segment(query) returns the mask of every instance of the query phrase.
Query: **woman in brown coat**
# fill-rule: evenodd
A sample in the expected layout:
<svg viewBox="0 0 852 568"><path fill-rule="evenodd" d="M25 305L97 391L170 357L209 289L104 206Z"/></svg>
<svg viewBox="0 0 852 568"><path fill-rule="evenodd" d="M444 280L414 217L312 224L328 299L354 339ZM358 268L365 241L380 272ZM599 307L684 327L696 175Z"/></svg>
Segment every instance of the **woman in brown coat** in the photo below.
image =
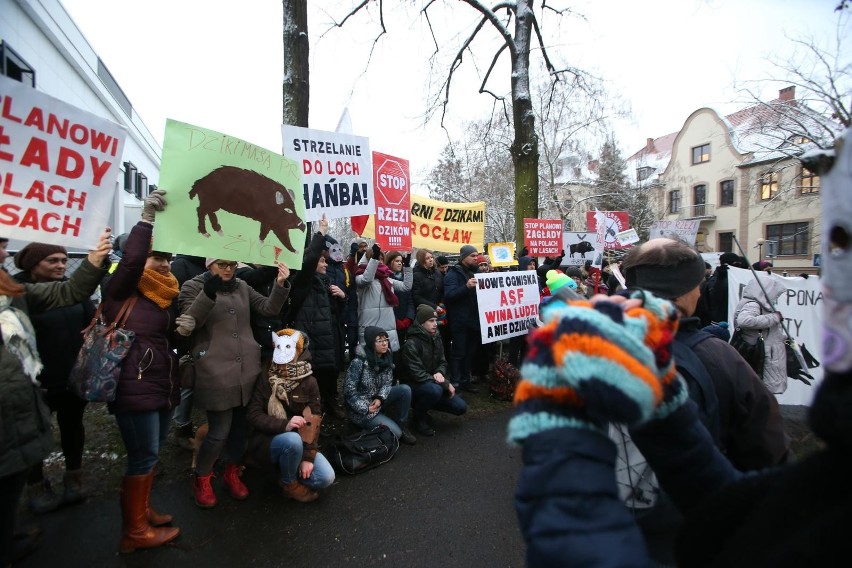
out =
<svg viewBox="0 0 852 568"><path fill-rule="evenodd" d="M279 313L289 294L289 268L280 262L276 284L268 298L258 293L242 280L234 277L237 262L208 257L206 264L208 271L188 281L182 286L179 298L180 312L195 319L191 351L195 370L194 403L207 411L208 433L199 449L193 488L196 504L204 509L214 507L218 502L211 485L214 462L226 447L226 464L223 481L231 496L241 500L248 497L248 490L239 478L241 461L245 442L245 408L251 397L256 379L261 373L260 347L253 337L250 321L251 313L269 317Z"/></svg>

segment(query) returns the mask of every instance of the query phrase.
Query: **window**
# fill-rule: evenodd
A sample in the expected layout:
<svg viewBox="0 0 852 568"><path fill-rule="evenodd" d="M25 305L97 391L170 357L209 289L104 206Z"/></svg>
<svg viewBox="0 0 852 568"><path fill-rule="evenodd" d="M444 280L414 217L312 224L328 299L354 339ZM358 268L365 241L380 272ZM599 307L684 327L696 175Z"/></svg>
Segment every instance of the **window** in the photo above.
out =
<svg viewBox="0 0 852 568"><path fill-rule="evenodd" d="M733 180L726 180L721 182L720 183L720 206L734 206L734 184Z"/></svg>
<svg viewBox="0 0 852 568"><path fill-rule="evenodd" d="M692 165L709 162L710 158L710 144L706 144L692 148Z"/></svg>
<svg viewBox="0 0 852 568"><path fill-rule="evenodd" d="M706 185L696 185L693 189L694 216L705 216L706 192Z"/></svg>
<svg viewBox="0 0 852 568"><path fill-rule="evenodd" d="M803 166L801 167L801 179L800 190L801 194L814 194L819 193L820 187L820 177L817 173L810 170Z"/></svg>
<svg viewBox="0 0 852 568"><path fill-rule="evenodd" d="M128 162L124 162L124 190L129 193L134 194L136 193L137 176L137 169L132 162L126 161Z"/></svg>
<svg viewBox="0 0 852 568"><path fill-rule="evenodd" d="M717 250L719 252L733 252L733 232L717 232L718 245Z"/></svg>
<svg viewBox="0 0 852 568"><path fill-rule="evenodd" d="M147 176L140 172L136 174L136 181L135 194L138 199L143 200L147 197L148 193L148 183Z"/></svg>
<svg viewBox="0 0 852 568"><path fill-rule="evenodd" d="M33 68L4 41L0 41L0 74L28 85L35 88L35 72Z"/></svg>
<svg viewBox="0 0 852 568"><path fill-rule="evenodd" d="M675 213L679 212L680 208L680 190L674 190L669 193L669 213Z"/></svg>
<svg viewBox="0 0 852 568"><path fill-rule="evenodd" d="M651 176L655 169L651 167L641 167L637 169L637 181L643 181L647 179Z"/></svg>
<svg viewBox="0 0 852 568"><path fill-rule="evenodd" d="M778 172L765 172L760 178L760 196L761 200L768 200L777 196L778 192Z"/></svg>
<svg viewBox="0 0 852 568"><path fill-rule="evenodd" d="M806 222L799 222L774 225L767 225L766 230L766 241L775 241L777 244L775 248L778 255L805 255L809 254L809 224Z"/></svg>

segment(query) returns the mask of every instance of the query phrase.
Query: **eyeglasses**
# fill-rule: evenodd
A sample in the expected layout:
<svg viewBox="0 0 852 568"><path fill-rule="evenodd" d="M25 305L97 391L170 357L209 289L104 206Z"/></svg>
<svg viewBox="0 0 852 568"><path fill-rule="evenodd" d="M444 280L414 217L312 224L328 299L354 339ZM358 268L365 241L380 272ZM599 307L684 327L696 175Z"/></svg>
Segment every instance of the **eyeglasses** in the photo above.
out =
<svg viewBox="0 0 852 568"><path fill-rule="evenodd" d="M230 269L232 270L236 268L237 264L237 262L229 262L219 261L215 263L218 268L222 270Z"/></svg>
<svg viewBox="0 0 852 568"><path fill-rule="evenodd" d="M377 344L387 344L389 343L389 339L385 338L381 339L376 339L375 342Z"/></svg>

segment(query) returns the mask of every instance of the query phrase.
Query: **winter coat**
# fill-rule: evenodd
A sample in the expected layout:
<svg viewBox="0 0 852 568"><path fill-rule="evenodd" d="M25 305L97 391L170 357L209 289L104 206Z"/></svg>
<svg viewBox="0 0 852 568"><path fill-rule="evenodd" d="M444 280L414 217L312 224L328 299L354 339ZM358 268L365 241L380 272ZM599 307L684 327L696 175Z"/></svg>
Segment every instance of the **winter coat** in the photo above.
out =
<svg viewBox="0 0 852 568"><path fill-rule="evenodd" d="M478 302L476 296L476 288L467 288L467 282L478 271L477 267L470 269L460 264L456 264L450 268L444 278L444 296L449 323L452 330L460 330L458 332L479 330L479 323Z"/></svg>
<svg viewBox="0 0 852 568"><path fill-rule="evenodd" d="M413 269L412 299L415 310L419 305L424 304L436 309L438 305L443 299L444 291L444 275L438 270L434 268L430 270L425 268L418 263Z"/></svg>
<svg viewBox="0 0 852 568"><path fill-rule="evenodd" d="M784 343L786 336L782 327L782 322L772 306L786 290L783 284L774 277L761 277L760 283L756 280L751 280L744 288L742 297L735 309L735 328L740 328L746 341L752 343L757 341L758 333L764 336L765 359L762 380L771 393L778 394L785 392L787 384L786 348ZM760 287L761 282L769 298L768 302Z"/></svg>
<svg viewBox="0 0 852 568"><path fill-rule="evenodd" d="M370 412L369 406L375 399L386 400L393 384L393 366L380 371L375 368L371 368L361 346L358 346L358 357L351 362L344 380L344 399L346 403L348 417L355 424L361 426L381 412L381 407L378 411Z"/></svg>
<svg viewBox="0 0 852 568"><path fill-rule="evenodd" d="M257 378L261 372L260 347L254 339L250 323L251 313L267 316L274 316L280 311L290 291L289 281L283 286L275 285L271 294L268 298L258 293L241 280L235 278L235 288L231 291L219 290L214 302L202 290L209 272L187 281L182 288L178 300L181 313L193 316L197 323L191 338L191 353L195 361L196 380L194 387L194 402L202 409L214 411L221 411L248 404Z"/></svg>
<svg viewBox="0 0 852 568"><path fill-rule="evenodd" d="M39 355L44 367L39 375L38 379L48 396L68 392L68 379L83 343L82 330L88 326L95 313L95 307L90 298L70 306L61 307L30 316L35 330ZM30 273L20 272L12 277L17 281L23 283L35 283L32 279Z"/></svg>
<svg viewBox="0 0 852 568"><path fill-rule="evenodd" d="M268 401L273 391L267 373L262 373L257 378L247 410L247 421L252 429L248 438L247 454L250 460L261 466L270 465L270 443L276 435L286 432L286 426L293 416L302 416L305 408L310 406L312 414L322 414L319 387L313 375L303 378L298 386L288 393L289 404L284 405L286 419L277 418L268 414ZM302 459L313 463L317 449L305 447ZM298 361L311 361L311 355L308 350L304 350Z"/></svg>
<svg viewBox="0 0 852 568"><path fill-rule="evenodd" d="M26 470L46 458L52 448L52 440L50 414L42 399L39 389L25 373L19 358L7 349L4 341L0 337L0 479ZM31 284L24 284L26 291L25 295L11 298L10 305L22 311L27 318L29 313L35 314L85 301L96 289L105 272L84 260L68 281ZM5 297L0 299L0 304L10 299Z"/></svg>
<svg viewBox="0 0 852 568"><path fill-rule="evenodd" d="M317 369L331 369L338 371L343 368L343 330L339 319L345 305L346 300L331 295L329 291L330 281L327 275L323 275L316 272L317 265L324 246L325 240L322 234L317 232L305 252L303 266L292 280L291 307L298 309L294 314L291 309L285 318L294 328L302 332L308 337L312 358L312 368Z"/></svg>
<svg viewBox="0 0 852 568"><path fill-rule="evenodd" d="M436 372L447 376L447 363L444 353L443 344L440 334L430 335L419 322L415 322L409 330L406 342L403 348L402 366L404 370L404 380L414 386L419 384L436 382L433 377ZM449 390L449 381L445 380L441 385L444 390Z"/></svg>
<svg viewBox="0 0 852 568"><path fill-rule="evenodd" d="M364 331L366 327L377 326L387 331L392 352L398 351L400 347L399 337L396 330L396 320L393 307L387 303L383 293L381 282L375 276L379 262L375 259L370 259L364 272L356 276L358 292L359 328L359 344L364 346ZM404 268L404 281L388 278L395 293L410 291L413 279L411 268Z"/></svg>
<svg viewBox="0 0 852 568"><path fill-rule="evenodd" d="M111 413L138 412L172 408L179 403L179 382L177 378L178 361L173 349L173 341L178 339L175 334L175 321L177 310L174 301L168 308L163 309L139 293L137 287L145 266L152 237L153 227L149 223L140 222L134 226L122 247L122 259L104 290L102 318L106 322L114 322L126 299L136 294L138 298L124 327L136 333L128 355L122 360L115 400L107 405Z"/></svg>

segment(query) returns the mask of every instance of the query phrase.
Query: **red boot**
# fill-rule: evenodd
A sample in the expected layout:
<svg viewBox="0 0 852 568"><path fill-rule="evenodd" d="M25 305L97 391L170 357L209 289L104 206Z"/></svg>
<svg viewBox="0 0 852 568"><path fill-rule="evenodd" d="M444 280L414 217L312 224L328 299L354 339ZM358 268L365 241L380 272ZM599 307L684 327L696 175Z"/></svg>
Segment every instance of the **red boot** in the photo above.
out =
<svg viewBox="0 0 852 568"><path fill-rule="evenodd" d="M229 463L226 466L223 478L223 482L233 498L239 500L245 500L249 495L249 489L240 481L241 468L236 464Z"/></svg>
<svg viewBox="0 0 852 568"><path fill-rule="evenodd" d="M195 474L193 482L193 492L196 505L202 508L211 508L216 506L217 502L216 496L211 484L211 480L214 475L213 472L206 475L201 475Z"/></svg>
<svg viewBox="0 0 852 568"><path fill-rule="evenodd" d="M156 528L151 526L147 519L147 510L148 494L151 486L147 475L124 476L121 492L121 504L123 524L123 532L120 544L120 552L125 553L141 548L151 548L163 545L175 539L180 533L180 528Z"/></svg>
<svg viewBox="0 0 852 568"><path fill-rule="evenodd" d="M148 522L151 526L157 527L171 523L173 520L173 516L168 514L161 514L155 511L150 505L150 493L153 482L154 474L154 468L147 475L147 493L148 497L145 504L146 508L146 515Z"/></svg>

